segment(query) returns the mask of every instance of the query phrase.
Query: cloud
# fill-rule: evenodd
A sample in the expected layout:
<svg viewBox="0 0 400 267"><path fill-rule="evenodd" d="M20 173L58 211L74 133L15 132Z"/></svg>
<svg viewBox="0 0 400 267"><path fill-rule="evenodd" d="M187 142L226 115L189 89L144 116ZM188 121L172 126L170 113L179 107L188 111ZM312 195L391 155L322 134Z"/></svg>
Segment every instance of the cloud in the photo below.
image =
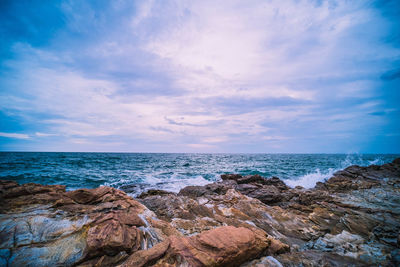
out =
<svg viewBox="0 0 400 267"><path fill-rule="evenodd" d="M56 134L47 133L37 132L34 134L39 137L43 137L56 136Z"/></svg>
<svg viewBox="0 0 400 267"><path fill-rule="evenodd" d="M5 132L22 132L37 141L37 146L51 146L50 139L84 145L86 149L100 149L102 142L105 150L128 150L153 151L159 148L165 151L212 151L245 152L316 151L321 141L330 142L329 151L345 151L349 146L341 143L339 136L344 136L353 141L352 151L364 150L371 142L378 148L374 136L396 131L400 123L395 111L379 116L382 110L395 110L399 99L397 74L400 51L394 42L387 41L399 24L394 13L389 11L396 5L395 1L385 5L374 2L328 1L224 1L116 1L93 4L71 0L61 3L31 4L38 14L26 10L14 3L2 10L8 15L1 21L8 36L1 49L7 55L1 58L0 73L0 109L4 114L5 123L1 125ZM45 26L34 19L39 15L50 19ZM369 134L361 144L356 137Z"/></svg>
<svg viewBox="0 0 400 267"><path fill-rule="evenodd" d="M30 136L26 134L16 133L12 133L0 132L0 137L12 138L21 139L29 139L30 137Z"/></svg>

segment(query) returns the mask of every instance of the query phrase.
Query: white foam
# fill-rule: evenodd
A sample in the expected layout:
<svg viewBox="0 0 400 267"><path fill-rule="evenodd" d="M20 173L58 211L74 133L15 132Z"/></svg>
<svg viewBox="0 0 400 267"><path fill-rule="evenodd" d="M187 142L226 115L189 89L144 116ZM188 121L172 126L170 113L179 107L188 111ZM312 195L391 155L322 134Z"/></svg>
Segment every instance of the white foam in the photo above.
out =
<svg viewBox="0 0 400 267"><path fill-rule="evenodd" d="M162 181L160 181L157 185L160 189L173 192L178 192L183 188L190 185L195 186L203 186L212 182L207 180L201 176L200 175L192 178L178 179L180 178L174 178Z"/></svg>
<svg viewBox="0 0 400 267"><path fill-rule="evenodd" d="M326 172L322 173L319 169L317 169L313 172L302 176L295 180L289 179L284 180L284 181L289 187L301 186L305 188L311 188L315 186L317 182L321 182L331 177L336 170L334 169L330 169Z"/></svg>
<svg viewBox="0 0 400 267"><path fill-rule="evenodd" d="M282 180L290 187L301 186L305 188L313 188L317 182L323 182L332 177L335 172L342 170L352 165L368 166L374 164L382 164L384 163L381 158L377 158L373 160L367 161L369 160L363 160L360 155L347 155L345 159L340 163L340 167L336 169L331 168L323 172L318 168L314 171L307 174L299 177L296 179L286 179Z"/></svg>

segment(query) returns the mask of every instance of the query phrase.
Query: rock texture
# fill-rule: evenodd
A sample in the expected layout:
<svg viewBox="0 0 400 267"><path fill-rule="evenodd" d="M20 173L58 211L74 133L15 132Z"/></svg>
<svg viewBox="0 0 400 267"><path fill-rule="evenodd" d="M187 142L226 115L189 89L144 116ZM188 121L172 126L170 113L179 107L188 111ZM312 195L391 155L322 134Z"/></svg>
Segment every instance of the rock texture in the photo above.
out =
<svg viewBox="0 0 400 267"><path fill-rule="evenodd" d="M84 189L69 192L65 192L65 186L44 186L36 184L29 184L19 185L15 182L1 181L0 186L0 266L54 266L58 265L69 266L78 264L88 265L84 262L89 261L91 265L101 262L113 263L122 260L135 251L148 248L165 239L168 231L178 233L168 225L163 228L161 223L156 223L155 215L144 206L121 191L110 187L100 187L92 190Z"/></svg>
<svg viewBox="0 0 400 267"><path fill-rule="evenodd" d="M246 228L238 228L230 226L226 226L207 231L195 236L187 237L182 237L172 236L160 244L146 251L140 251L133 254L128 259L122 266L126 267L131 266L147 266L149 265L160 266L238 266L242 263L254 258L256 258L263 254L270 245L270 241L266 236L265 232L257 230L252 231Z"/></svg>
<svg viewBox="0 0 400 267"><path fill-rule="evenodd" d="M301 187L289 188L278 178L264 178L260 176L243 176L235 174L222 175L221 181L204 186L187 186L177 194L158 190L151 190L142 194L135 200L122 191L108 187L100 187L96 189L83 189L67 192L64 186L57 185L47 186L35 184L20 185L11 181L0 181L0 266L205 266L400 266L400 158L391 163L366 167L352 166L336 173L324 183L318 183L315 188L307 190Z"/></svg>
<svg viewBox="0 0 400 267"><path fill-rule="evenodd" d="M191 235L225 225L229 225L251 229L255 227L264 231L280 245L270 246L268 256L254 261L251 266L357 266L369 265L394 266L399 265L400 201L400 160L397 159L391 163L380 166L374 165L368 167L352 166L336 173L324 183L318 183L315 188L307 190L301 187L289 188L279 179L275 177L267 179L257 175L251 176L243 176L235 174L222 175L222 181L204 186L190 186L183 189L178 193L142 195L139 200L162 219L167 221L184 235Z"/></svg>

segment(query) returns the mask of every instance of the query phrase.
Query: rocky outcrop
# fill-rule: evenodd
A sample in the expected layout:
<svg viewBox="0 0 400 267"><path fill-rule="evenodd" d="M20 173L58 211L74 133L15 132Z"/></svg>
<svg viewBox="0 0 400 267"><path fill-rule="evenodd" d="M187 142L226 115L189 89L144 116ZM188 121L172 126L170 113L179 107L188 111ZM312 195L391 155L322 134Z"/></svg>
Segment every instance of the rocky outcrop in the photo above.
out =
<svg viewBox="0 0 400 267"><path fill-rule="evenodd" d="M338 172L324 183L319 183L315 188L307 190L301 187L290 188L277 178L264 178L260 176L243 176L236 174L222 175L222 181L204 186L192 186L182 189L178 194L160 195L155 194L143 196L138 200L185 235L191 235L225 225L249 228L256 227L265 231L271 237L282 244L280 249L259 260L253 261L254 266L329 266L360 266L368 264L386 266L396 266L399 260L400 206L400 159L391 163L380 166L373 165L368 167L352 166Z"/></svg>
<svg viewBox="0 0 400 267"><path fill-rule="evenodd" d="M204 186L188 186L176 194L160 190L151 190L142 194L135 200L122 191L108 187L100 187L96 189L83 189L67 192L64 186L56 185L48 186L33 184L20 185L10 181L0 181L0 266L202 266L399 266L400 259L400 158L391 163L366 167L352 166L336 173L331 178L312 189L290 188L277 178L265 178L258 175L244 176L235 174L223 175L221 181ZM135 187L126 187L128 192Z"/></svg>
<svg viewBox="0 0 400 267"><path fill-rule="evenodd" d="M0 266L54 266L58 265L69 266L79 264L86 265L86 261L94 264L100 261L112 264L122 260L135 251L148 248L165 239L168 232L157 224L153 223L155 215L144 206L121 191L110 187L100 187L96 189L82 189L66 193L64 186L44 186L36 184L29 184L19 185L14 182L0 181L0 207L1 211L0 220ZM168 225L169 231L180 234Z"/></svg>
<svg viewBox="0 0 400 267"><path fill-rule="evenodd" d="M257 228L239 228L230 226L222 227L190 237L185 237L166 221L160 220L154 213L122 191L108 187L100 187L96 189L83 189L67 192L64 186L46 186L35 184L20 185L10 181L0 181L0 266L115 266L121 264L125 266L147 266L153 264L175 266L186 264L190 266L234 266L275 250L274 240L263 231ZM171 195L158 192L163 196ZM152 196L151 192L143 196Z"/></svg>
<svg viewBox="0 0 400 267"><path fill-rule="evenodd" d="M230 226L226 226L213 229L191 237L181 237L173 236L166 240L162 243L146 251L140 251L132 254L122 266L126 267L131 266L147 266L151 265L158 266L227 266L239 266L240 264L249 260L263 255L271 243L264 232L259 230L254 229L253 231L246 228L237 228Z"/></svg>

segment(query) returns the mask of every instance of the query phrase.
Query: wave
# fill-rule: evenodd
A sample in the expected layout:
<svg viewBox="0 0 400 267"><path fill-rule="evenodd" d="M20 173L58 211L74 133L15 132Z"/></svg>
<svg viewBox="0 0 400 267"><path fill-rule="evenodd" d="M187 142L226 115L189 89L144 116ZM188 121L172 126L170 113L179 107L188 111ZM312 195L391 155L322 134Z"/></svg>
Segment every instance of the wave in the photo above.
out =
<svg viewBox="0 0 400 267"><path fill-rule="evenodd" d="M320 169L316 169L314 172L301 176L298 178L294 180L295 179L286 179L282 180L290 187L301 186L308 189L309 188L313 188L316 184L318 182L322 182L333 176L334 171L335 172L339 170L337 169L330 169L326 172L321 172Z"/></svg>
<svg viewBox="0 0 400 267"><path fill-rule="evenodd" d="M347 155L345 159L338 163L338 167L334 168L330 168L322 172L319 167L313 171L306 174L298 177L294 179L282 179L286 184L291 187L301 186L308 189L315 187L317 182L323 182L332 177L335 172L342 170L352 165L366 166L380 164L380 165L386 163L383 159L379 157L372 160L366 160L362 158L362 155L354 154L350 155Z"/></svg>
<svg viewBox="0 0 400 267"><path fill-rule="evenodd" d="M159 190L160 189L172 192L178 192L183 188L190 185L195 186L203 186L212 182L212 181L207 180L203 177L201 175L197 175L199 176L182 179L176 178L177 179L172 178L165 181L159 180L159 182L155 183L152 184L156 186Z"/></svg>
<svg viewBox="0 0 400 267"><path fill-rule="evenodd" d="M207 184L211 183L217 180L215 177L212 181L207 179L200 175L189 177L186 176L184 177L175 173L166 177L162 177L158 178L157 172L152 174L147 174L143 175L139 182L135 181L130 178L125 179L121 179L113 183L104 183L104 185L120 188L131 185L135 187L134 192L130 193L130 195L135 197L146 191L150 189L155 189L178 193L181 189L187 186L203 186Z"/></svg>

